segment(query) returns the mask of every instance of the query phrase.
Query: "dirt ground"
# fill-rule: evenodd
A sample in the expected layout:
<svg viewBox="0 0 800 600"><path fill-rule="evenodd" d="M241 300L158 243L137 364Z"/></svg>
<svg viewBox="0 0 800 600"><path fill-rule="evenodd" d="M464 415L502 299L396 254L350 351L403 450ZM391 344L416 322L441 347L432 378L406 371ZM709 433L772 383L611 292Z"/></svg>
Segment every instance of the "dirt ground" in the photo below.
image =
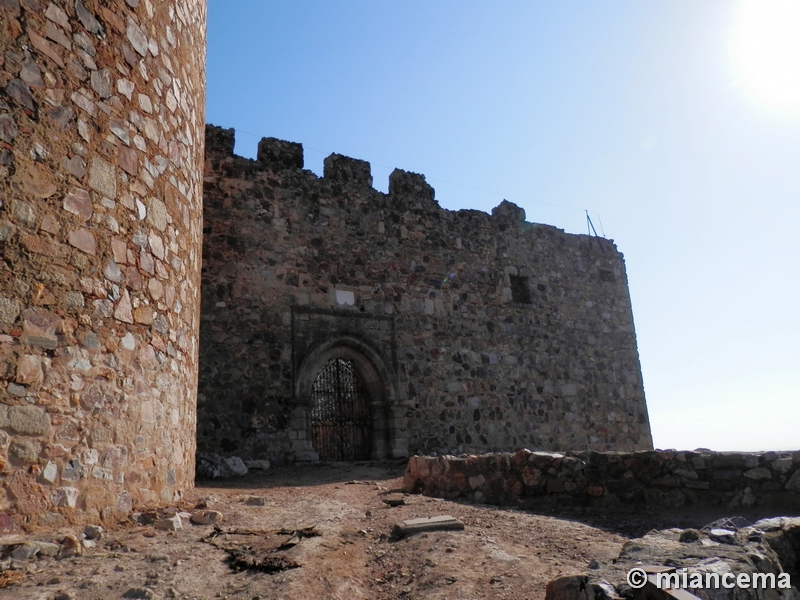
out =
<svg viewBox="0 0 800 600"><path fill-rule="evenodd" d="M322 464L254 472L244 478L200 483L177 509L189 512L202 504L225 515L216 533L212 525L193 525L184 518L181 530L170 532L131 522L108 526L94 548L86 548L81 556L67 558L41 557L27 561L24 581L0 589L0 598L51 600L84 600L129 598L236 599L370 599L397 598L470 599L476 598L544 599L545 583L561 575L583 573L590 561L607 562L615 558L626 540L653 527L679 523L653 523L653 516L585 514L550 516L512 509L462 504L400 492L405 462L390 463ZM449 514L465 523L464 531L423 533L397 540L391 538L392 527L401 520ZM60 531L34 531L26 538L46 541L61 540L68 532L80 538L82 528L69 527ZM232 556L244 564L258 564L265 568L236 568ZM263 569L294 564L299 566L271 573Z"/></svg>

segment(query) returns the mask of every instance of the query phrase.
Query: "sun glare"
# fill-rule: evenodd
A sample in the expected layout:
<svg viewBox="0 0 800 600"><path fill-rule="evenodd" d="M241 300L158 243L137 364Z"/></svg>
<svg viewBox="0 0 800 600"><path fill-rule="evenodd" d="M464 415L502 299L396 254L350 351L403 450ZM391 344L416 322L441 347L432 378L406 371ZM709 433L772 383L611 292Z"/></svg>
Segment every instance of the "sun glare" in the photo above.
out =
<svg viewBox="0 0 800 600"><path fill-rule="evenodd" d="M733 35L733 57L737 78L757 101L769 110L800 117L800 0L742 0L736 16Z"/></svg>

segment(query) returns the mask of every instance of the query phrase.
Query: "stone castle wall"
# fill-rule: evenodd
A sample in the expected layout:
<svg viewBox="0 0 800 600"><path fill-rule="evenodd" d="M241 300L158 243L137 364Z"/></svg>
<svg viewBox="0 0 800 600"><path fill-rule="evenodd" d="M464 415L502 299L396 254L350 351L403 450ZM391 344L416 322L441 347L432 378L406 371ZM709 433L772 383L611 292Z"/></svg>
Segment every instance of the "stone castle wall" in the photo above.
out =
<svg viewBox="0 0 800 600"><path fill-rule="evenodd" d="M323 178L303 169L302 145L262 139L255 162L233 155L233 131L207 127L204 197L204 241L198 429L198 449L256 459L283 461L314 458L309 419L310 383L326 358L341 356L352 359L375 395L373 457L427 453L508 450L526 446L546 450L632 450L652 448L623 257L610 240L570 234L550 226L526 223L523 210L505 201L489 214L468 210L441 210L424 176L397 170L390 175L388 195L373 189L369 163L334 154L325 160Z"/></svg>
<svg viewBox="0 0 800 600"><path fill-rule="evenodd" d="M753 453L666 450L625 453L603 452L569 452L565 454L535 452L521 450L513 454L491 454L466 456L410 457L404 481L406 491L450 499L463 499L494 504L519 504L561 506L598 506L602 507L643 506L672 508L684 506L707 507L725 506L754 507L795 510L800 504L800 452L775 452Z"/></svg>
<svg viewBox="0 0 800 600"><path fill-rule="evenodd" d="M75 514L95 518L125 512L143 504L174 501L193 484L201 234L201 164L204 144L205 4L202 0L0 0L0 381L0 531L14 529L26 515L51 524Z"/></svg>

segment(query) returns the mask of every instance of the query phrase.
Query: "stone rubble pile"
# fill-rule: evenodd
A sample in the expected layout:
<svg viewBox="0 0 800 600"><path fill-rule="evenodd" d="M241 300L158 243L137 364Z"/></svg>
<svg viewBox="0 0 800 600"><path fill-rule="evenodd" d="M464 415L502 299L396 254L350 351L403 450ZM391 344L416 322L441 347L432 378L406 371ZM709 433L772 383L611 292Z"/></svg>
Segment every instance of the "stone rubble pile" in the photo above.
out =
<svg viewBox="0 0 800 600"><path fill-rule="evenodd" d="M608 600L620 598L669 597L651 583L640 589L634 589L628 582L628 572L634 568L642 568L649 572L663 571L683 586L683 572L688 583L683 589L693 595L708 600L799 600L798 583L800 579L800 517L779 517L761 520L752 525L740 518L721 520L698 530L670 529L650 532L641 538L628 541L616 559L607 565L592 561L584 574L563 577L548 583L545 600ZM727 587L722 583L727 573L729 582L744 573L751 582L755 573L764 574L763 580L767 582L766 588L759 583L756 587ZM693 578L696 583L702 581L703 588L692 587ZM714 584L715 574L721 582L719 586Z"/></svg>
<svg viewBox="0 0 800 600"><path fill-rule="evenodd" d="M85 549L96 547L98 542L102 537L104 531L102 526L90 524L78 535L58 533L49 534L38 539L30 539L26 536L18 535L0 536L0 572L11 571L26 571L32 562L38 560L46 558L63 559L83 554Z"/></svg>
<svg viewBox="0 0 800 600"><path fill-rule="evenodd" d="M223 478L246 475L249 469L241 458L237 457L224 457L214 453L198 453L196 461L196 477L199 479Z"/></svg>

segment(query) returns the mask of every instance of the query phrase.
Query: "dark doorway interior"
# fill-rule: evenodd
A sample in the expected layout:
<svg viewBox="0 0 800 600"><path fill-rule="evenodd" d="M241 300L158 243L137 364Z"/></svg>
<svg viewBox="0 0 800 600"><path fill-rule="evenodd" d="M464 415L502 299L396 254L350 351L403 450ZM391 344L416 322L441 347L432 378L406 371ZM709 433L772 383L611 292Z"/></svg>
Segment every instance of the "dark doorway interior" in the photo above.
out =
<svg viewBox="0 0 800 600"><path fill-rule="evenodd" d="M351 360L333 358L327 362L317 375L313 383L311 408L313 445L321 460L338 461L364 460L370 458L372 433L369 396L365 385Z"/></svg>

